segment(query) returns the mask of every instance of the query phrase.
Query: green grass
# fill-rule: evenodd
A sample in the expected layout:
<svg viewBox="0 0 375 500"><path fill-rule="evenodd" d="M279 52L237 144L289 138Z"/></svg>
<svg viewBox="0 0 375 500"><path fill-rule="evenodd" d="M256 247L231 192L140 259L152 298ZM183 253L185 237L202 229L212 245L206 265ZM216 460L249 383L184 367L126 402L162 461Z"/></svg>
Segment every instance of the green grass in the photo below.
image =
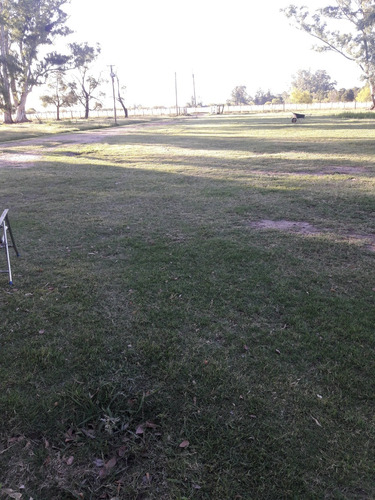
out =
<svg viewBox="0 0 375 500"><path fill-rule="evenodd" d="M0 125L0 132L1 142L5 142L22 139L40 137L45 135L70 132L74 132L99 129L113 127L114 123L114 118L98 118L80 119L75 119L49 120L31 121L26 123L12 124L13 125L3 124ZM121 119L117 119L118 125L131 125L150 121L153 119Z"/></svg>
<svg viewBox="0 0 375 500"><path fill-rule="evenodd" d="M294 126L287 114L259 116L227 116L187 119L122 129L123 134L105 135L102 142L83 144L53 140L37 146L26 143L3 145L3 154L37 153L35 162L2 167L0 192L3 208L7 207L21 258L11 257L14 286L8 286L6 274L0 276L0 429L0 481L4 498L65 499L323 499L371 499L375 497L374 468L374 254L374 126L371 120L338 121L336 117L313 115Z"/></svg>
<svg viewBox="0 0 375 500"><path fill-rule="evenodd" d="M364 119L369 120L374 119L375 114L371 111L367 112L359 111L348 111L346 112L338 113L338 117L346 119L353 119L351 118L358 119Z"/></svg>

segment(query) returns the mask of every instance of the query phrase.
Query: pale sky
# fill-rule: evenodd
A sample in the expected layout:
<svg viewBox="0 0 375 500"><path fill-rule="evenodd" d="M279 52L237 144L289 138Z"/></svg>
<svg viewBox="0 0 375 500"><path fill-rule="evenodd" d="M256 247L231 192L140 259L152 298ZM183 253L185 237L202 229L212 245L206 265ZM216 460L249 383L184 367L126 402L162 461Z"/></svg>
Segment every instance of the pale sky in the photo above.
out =
<svg viewBox="0 0 375 500"><path fill-rule="evenodd" d="M333 80L337 80L338 88L364 85L359 79L360 73L356 66L339 55L314 52L311 48L314 42L312 38L289 25L289 21L279 10L291 3L306 5L312 9L335 3L333 0L234 0L71 0L69 25L76 33L66 40L93 43L99 42L102 48L99 64L105 78L109 77L108 65L113 64L122 84L127 86L125 96L127 105L175 105L175 73L177 74L179 106L183 106L189 101L193 93L192 73L195 75L196 95L204 104L225 103L236 85L245 85L249 94L253 96L259 87L277 94L289 89L293 76L299 69L326 70ZM111 95L111 87L109 83L104 90Z"/></svg>

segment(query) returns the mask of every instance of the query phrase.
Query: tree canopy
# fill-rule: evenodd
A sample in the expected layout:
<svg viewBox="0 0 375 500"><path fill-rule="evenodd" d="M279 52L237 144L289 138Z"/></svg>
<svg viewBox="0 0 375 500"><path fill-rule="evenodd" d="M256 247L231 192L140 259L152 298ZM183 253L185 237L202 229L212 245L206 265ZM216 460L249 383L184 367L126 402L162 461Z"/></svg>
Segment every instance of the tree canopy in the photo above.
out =
<svg viewBox="0 0 375 500"><path fill-rule="evenodd" d="M41 56L40 51L41 47L52 45L55 37L68 35L72 31L65 25L68 16L62 8L70 0L0 0L0 91L1 95L0 106L3 110L5 121L12 122L12 116L13 106L16 110L16 121L21 122L27 120L25 109L27 97L35 85L43 84L51 69L63 66L68 61L67 57L52 51Z"/></svg>
<svg viewBox="0 0 375 500"><path fill-rule="evenodd" d="M298 70L296 74L293 77L292 86L293 88L303 92L306 91L310 93L313 98L318 101L322 101L327 97L329 92L335 88L336 82L331 80L331 78L325 70L319 70L314 73L309 70Z"/></svg>
<svg viewBox="0 0 375 500"><path fill-rule="evenodd" d="M299 7L291 5L282 10L292 21L294 26L307 33L318 41L318 45L312 47L319 52L333 51L353 62L361 69L363 77L369 84L374 108L375 106L375 6L373 0L336 0L336 5L324 7L311 14L307 7ZM337 28L338 20L343 28L340 32Z"/></svg>
<svg viewBox="0 0 375 500"><path fill-rule="evenodd" d="M89 118L90 104L93 100L95 103L95 109L101 106L99 98L102 94L98 92L98 89L103 82L103 80L100 76L94 76L91 71L93 63L96 61L101 51L100 45L98 44L94 47L85 42L86 43L73 43L69 44L72 56L71 58L74 69L75 67L74 80L70 85L70 86L75 95L77 100L82 104L85 110L85 118Z"/></svg>
<svg viewBox="0 0 375 500"><path fill-rule="evenodd" d="M233 90L231 96L231 102L235 105L244 105L248 104L251 100L250 96L247 93L246 86L242 85L240 86L236 86Z"/></svg>
<svg viewBox="0 0 375 500"><path fill-rule="evenodd" d="M43 106L47 106L52 105L56 107L56 116L57 120L60 120L60 110L61 108L73 106L77 101L77 97L69 85L64 78L64 73L61 71L56 71L52 76L48 85L49 92L41 96L40 98L42 102Z"/></svg>

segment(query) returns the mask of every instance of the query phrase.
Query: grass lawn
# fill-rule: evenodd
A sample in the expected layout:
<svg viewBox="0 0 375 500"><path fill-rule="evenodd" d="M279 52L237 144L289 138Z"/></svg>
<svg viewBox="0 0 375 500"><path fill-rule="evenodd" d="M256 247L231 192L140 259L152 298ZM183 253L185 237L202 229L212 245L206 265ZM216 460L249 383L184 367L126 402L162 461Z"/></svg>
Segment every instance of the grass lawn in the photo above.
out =
<svg viewBox="0 0 375 500"><path fill-rule="evenodd" d="M375 499L374 399L375 251L374 120L322 115L308 116L304 122L293 125L288 114L186 118L120 127L81 141L50 135L43 143L3 142L0 169L0 213L7 208L21 258L11 255L14 286L9 286L6 273L0 276L0 497L30 500L72 499L187 500ZM6 268L4 251L0 251L1 266Z"/></svg>

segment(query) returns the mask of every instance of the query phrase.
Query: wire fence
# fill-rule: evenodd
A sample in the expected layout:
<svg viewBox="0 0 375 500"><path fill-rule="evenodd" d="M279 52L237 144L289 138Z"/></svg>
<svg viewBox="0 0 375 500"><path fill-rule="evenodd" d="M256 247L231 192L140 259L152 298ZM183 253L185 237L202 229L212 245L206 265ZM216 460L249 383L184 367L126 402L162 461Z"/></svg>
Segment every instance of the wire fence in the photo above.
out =
<svg viewBox="0 0 375 500"><path fill-rule="evenodd" d="M168 107L142 107L128 108L128 116L131 117L191 115L210 114L253 113L278 112L293 112L313 110L367 110L371 108L372 103L368 102L364 103L360 103L354 102L328 102L305 104L293 104L289 103L277 104L251 105L216 105L197 107L178 107L174 106ZM84 110L73 108L60 110L60 119L71 119L75 120L84 118ZM28 113L29 119L36 120L51 120L56 119L56 111L52 110L40 111L33 113ZM102 109L90 112L90 117L95 118L114 118L114 109ZM116 109L117 117L121 118L124 117L122 110Z"/></svg>

